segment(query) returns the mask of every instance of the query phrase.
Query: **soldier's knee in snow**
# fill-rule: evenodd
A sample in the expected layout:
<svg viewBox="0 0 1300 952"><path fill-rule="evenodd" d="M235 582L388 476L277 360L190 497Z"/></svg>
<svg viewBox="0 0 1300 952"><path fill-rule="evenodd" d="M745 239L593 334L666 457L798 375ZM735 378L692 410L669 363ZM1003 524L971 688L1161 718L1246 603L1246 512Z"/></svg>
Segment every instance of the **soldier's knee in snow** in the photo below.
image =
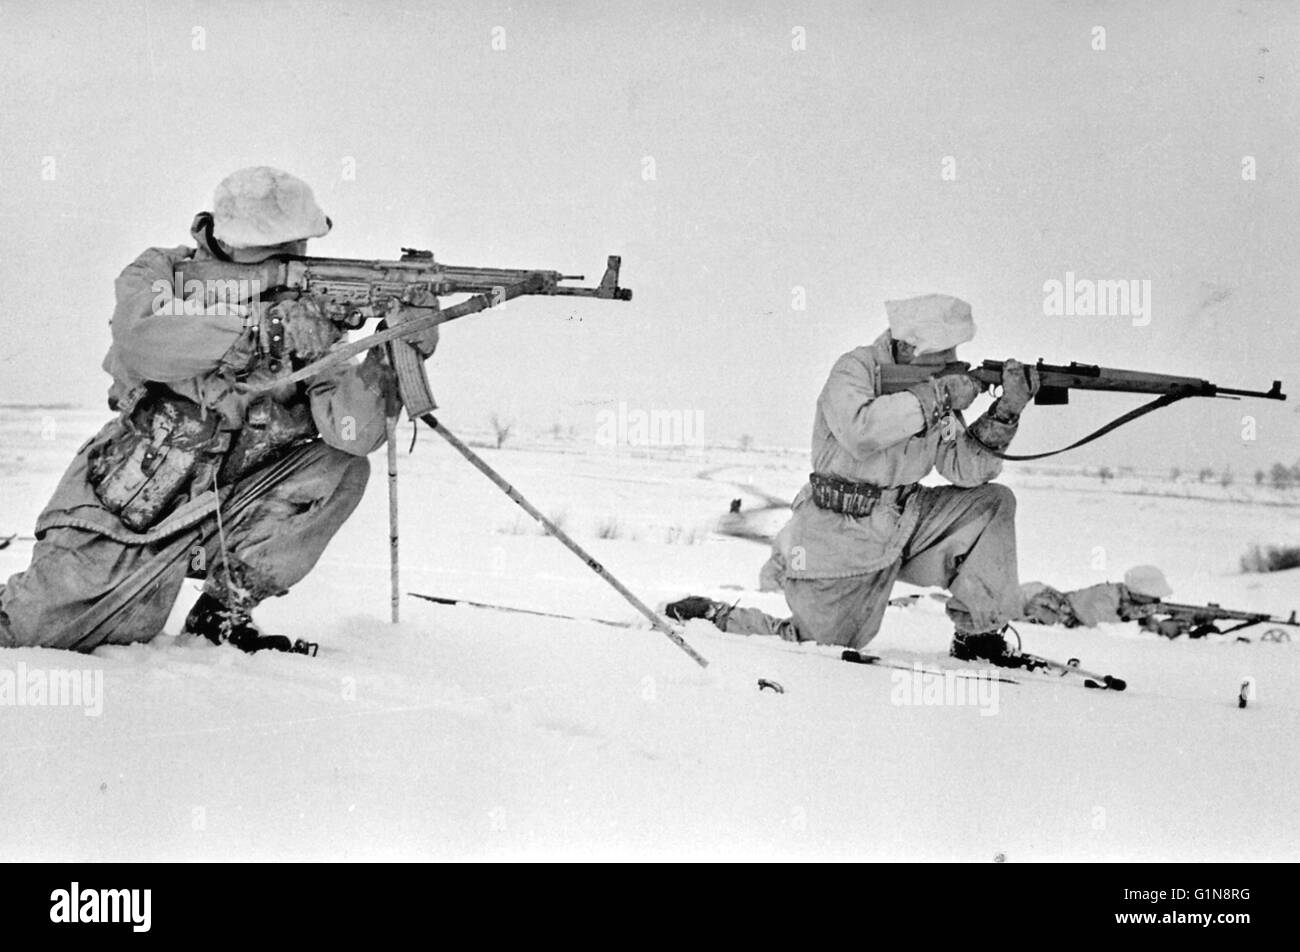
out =
<svg viewBox="0 0 1300 952"><path fill-rule="evenodd" d="M319 471L324 479L324 473L337 474L337 490L359 497L367 485L370 474L370 462L366 456L358 456L330 447L321 464L323 469Z"/></svg>
<svg viewBox="0 0 1300 952"><path fill-rule="evenodd" d="M344 472L342 483L359 491L364 490L370 477L370 464L367 457L352 457Z"/></svg>
<svg viewBox="0 0 1300 952"><path fill-rule="evenodd" d="M1014 512L1016 507L1016 498L1014 492L1007 486L996 483L991 483L983 487L998 508Z"/></svg>

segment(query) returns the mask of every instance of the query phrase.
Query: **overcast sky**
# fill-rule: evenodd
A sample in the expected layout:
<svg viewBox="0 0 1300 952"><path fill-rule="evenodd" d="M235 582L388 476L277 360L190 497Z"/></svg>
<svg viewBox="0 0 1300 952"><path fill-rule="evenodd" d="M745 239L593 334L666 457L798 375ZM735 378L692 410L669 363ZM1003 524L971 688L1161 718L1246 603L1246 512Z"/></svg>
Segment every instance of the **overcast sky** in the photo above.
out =
<svg viewBox="0 0 1300 952"><path fill-rule="evenodd" d="M183 244L193 212L210 208L214 184L239 166L270 163L307 179L337 227L311 254L395 257L400 246L427 247L452 264L549 268L598 278L606 255L621 252L632 304L529 300L449 326L430 369L448 420L479 423L498 410L541 430L556 422L592 432L596 412L613 407L701 412L706 437L806 447L815 398L835 357L882 331L884 299L941 290L970 300L980 332L962 357L1074 360L1207 378L1226 385L1263 389L1277 376L1297 394L1290 403L1185 403L1138 422L1077 461L1230 466L1239 472L1300 456L1297 44L1300 7L1284 3L666 2L222 4L5 2L0 18L0 315L8 342L0 359L0 401L103 403L113 277L146 246ZM1067 275L1091 279L1151 281L1151 313L1146 327L1125 316L1044 315L1044 283ZM1016 450L1050 449L1137 403L1137 398L1076 394L1069 408L1030 408ZM1242 440L1242 415L1255 416L1258 439Z"/></svg>

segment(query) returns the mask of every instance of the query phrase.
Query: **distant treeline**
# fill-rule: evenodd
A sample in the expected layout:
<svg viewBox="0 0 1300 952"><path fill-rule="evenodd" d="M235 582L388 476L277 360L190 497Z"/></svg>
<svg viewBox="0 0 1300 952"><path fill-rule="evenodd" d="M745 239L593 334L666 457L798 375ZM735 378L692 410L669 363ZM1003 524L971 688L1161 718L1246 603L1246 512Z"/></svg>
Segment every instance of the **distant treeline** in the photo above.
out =
<svg viewBox="0 0 1300 952"><path fill-rule="evenodd" d="M68 410L87 409L79 404L69 403L0 403L0 409L17 410Z"/></svg>
<svg viewBox="0 0 1300 952"><path fill-rule="evenodd" d="M1300 485L1300 461L1290 466L1280 462L1274 464L1267 470L1258 468L1253 475L1253 481L1256 486L1271 486L1278 489L1286 489ZM1225 487L1232 485L1237 480L1230 468L1220 471L1210 468L1202 468L1194 473L1175 467L1170 472L1170 482L1178 482L1185 476L1199 483L1217 483Z"/></svg>

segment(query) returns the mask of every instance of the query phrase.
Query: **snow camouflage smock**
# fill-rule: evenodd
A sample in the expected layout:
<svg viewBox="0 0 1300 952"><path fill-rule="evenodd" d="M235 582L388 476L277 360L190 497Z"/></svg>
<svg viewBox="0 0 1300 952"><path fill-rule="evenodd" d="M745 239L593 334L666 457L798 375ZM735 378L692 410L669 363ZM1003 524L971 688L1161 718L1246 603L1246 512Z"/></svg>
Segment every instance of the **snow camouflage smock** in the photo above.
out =
<svg viewBox="0 0 1300 952"><path fill-rule="evenodd" d="M233 390L233 368L242 368L251 358L251 342L242 318L221 305L205 308L201 314L157 313L158 280L171 287L178 264L193 257L210 257L200 241L198 250L185 246L147 249L116 280L116 306L112 320L112 344L102 364L114 380L109 392L110 406L116 406L130 391L147 381L166 384L172 391L222 415L228 428L237 429L243 422L248 400ZM362 458L384 444L386 393L391 386L386 370L369 361L343 365L310 381L294 399L307 399L318 433L328 446ZM86 478L90 452L113 434L116 422L111 422L81 447L36 526L37 535L57 526L87 529L128 544L158 542L194 525L215 511L212 494L203 494L176 509L146 532L133 532L101 504ZM247 382L256 384L262 372L254 369Z"/></svg>
<svg viewBox="0 0 1300 952"><path fill-rule="evenodd" d="M852 350L838 358L817 401L812 440L812 464L815 472L885 488L903 487L917 482L934 470L957 487L975 487L993 480L1001 471L1001 461L968 436L963 423L954 418L948 426L936 426L918 435L925 421L919 401L909 392L880 395L878 366L894 363L891 335L886 331L873 344ZM901 509L889 504L876 505L868 516L857 518L818 508L812 500L811 486L806 483L792 502L792 518L776 539L775 570L788 579L832 579L868 575L898 561L904 547L916 528L918 516L917 496L907 497ZM1016 426L985 417L981 425L986 436L1005 446L1016 433Z"/></svg>
<svg viewBox="0 0 1300 952"><path fill-rule="evenodd" d="M187 577L204 579L204 591L221 602L249 610L265 598L284 593L312 570L328 543L362 498L370 470L367 455L385 441L385 412L395 395L391 373L374 354L361 363L344 365L282 395L283 403L308 410L319 436L222 487L224 539L218 538L214 494L208 491L183 504L145 532L134 532L102 505L87 479L90 451L117 431L115 421L82 446L37 522L31 565L0 586L0 647L30 645L90 651L102 644L147 641L161 631ZM117 280L117 307L112 321L113 344L103 364L114 379L109 399L116 404L141 383L163 384L221 417L225 428L242 427L249 403L234 386L234 373L248 372L248 383L260 383L250 334L242 317L215 306L199 313L158 309L159 289L170 289L178 262L207 254L201 241L197 251L188 247L148 249Z"/></svg>

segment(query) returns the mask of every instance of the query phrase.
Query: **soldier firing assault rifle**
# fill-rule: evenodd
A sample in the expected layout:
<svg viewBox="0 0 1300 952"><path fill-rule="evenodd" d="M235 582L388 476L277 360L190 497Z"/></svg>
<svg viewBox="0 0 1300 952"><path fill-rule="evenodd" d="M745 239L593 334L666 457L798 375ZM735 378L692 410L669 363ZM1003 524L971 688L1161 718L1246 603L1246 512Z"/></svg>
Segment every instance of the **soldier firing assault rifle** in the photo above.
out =
<svg viewBox="0 0 1300 952"><path fill-rule="evenodd" d="M431 413L436 407L424 365L425 354L411 342L447 322L528 295L581 297L630 302L632 291L619 285L620 256L609 256L603 277L596 287L571 286L562 282L586 280L583 275L567 275L554 271L467 267L438 263L431 251L403 248L401 259L393 261L277 255L251 266L213 259L187 263L177 273L178 284L205 292L211 305L214 298L251 287L279 299L316 301L324 318L340 329L357 329L370 319L380 319L380 330L359 341L339 345L312 362L294 361L292 369L284 366L280 331L274 328L268 337L269 357L278 377L249 391L257 394L304 381L349 362L356 355L382 347L388 365L395 371L398 400L390 406L388 431L392 596L392 621L398 621L399 594L396 515L396 466L392 422L401 408L411 421L420 420L433 429L650 620L652 625L703 667L707 664L670 626L464 444L440 424ZM443 310L439 297L470 293L468 299Z"/></svg>
<svg viewBox="0 0 1300 952"><path fill-rule="evenodd" d="M316 362L294 361L294 368L263 389L297 382L342 364L362 352L383 345L398 376L403 406L412 420L435 408L420 356L408 346L392 347L392 342L417 335L439 325L525 295L584 297L623 301L632 300L632 290L618 286L621 257L610 255L602 281L595 287L570 286L562 282L584 280L584 275L565 275L555 271L466 267L438 263L430 251L403 248L399 260L374 260L277 255L251 265L214 258L185 262L176 271L180 285L204 292L209 307L251 288L267 300L313 300L326 321L341 329L357 330L368 320L380 319L385 325L380 334L335 348ZM268 355L274 371L280 371L284 358L284 335L274 328L268 336ZM438 298L461 294L476 296L443 311Z"/></svg>
<svg viewBox="0 0 1300 952"><path fill-rule="evenodd" d="M0 587L0 647L29 645L90 651L102 644L148 641L160 633L186 577L204 578L204 591L185 621L185 631L250 652L266 648L314 653L313 643L263 633L252 623L251 610L267 597L284 594L313 568L330 539L359 503L369 476L368 454L388 441L391 478L393 422L401 407L433 427L536 517L545 519L432 417L434 403L422 363L437 347L438 325L526 294L628 301L632 292L618 286L620 260L613 256L598 287L567 286L572 277L554 271L456 267L439 264L429 252L406 250L398 261L306 257L306 243L333 228L304 182L277 169L255 166L230 175L217 187L213 211L197 214L190 231L196 247L150 248L117 278L112 346L103 367L114 378L108 405L120 414L81 448L37 522L31 564ZM687 645L559 530L555 533L696 659ZM353 344L339 343L343 333L372 318L386 322L383 330ZM470 298L443 310L438 298L463 293Z"/></svg>

